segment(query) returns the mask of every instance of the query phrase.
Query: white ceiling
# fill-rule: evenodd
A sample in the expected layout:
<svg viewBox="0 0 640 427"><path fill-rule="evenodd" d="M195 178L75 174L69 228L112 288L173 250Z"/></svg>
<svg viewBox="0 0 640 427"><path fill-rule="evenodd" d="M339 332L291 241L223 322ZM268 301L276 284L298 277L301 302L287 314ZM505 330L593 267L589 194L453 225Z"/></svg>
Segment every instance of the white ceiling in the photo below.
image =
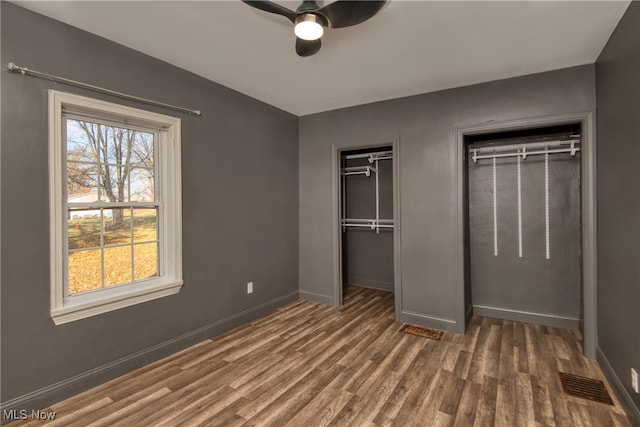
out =
<svg viewBox="0 0 640 427"><path fill-rule="evenodd" d="M312 57L302 58L295 54L293 28L288 19L253 9L239 1L14 1L19 5L96 34L170 63L299 116L344 107L595 62L598 56L627 7L630 1L407 1L393 0L382 12L370 20L354 27L326 30L321 51ZM278 1L294 10L300 2Z"/></svg>

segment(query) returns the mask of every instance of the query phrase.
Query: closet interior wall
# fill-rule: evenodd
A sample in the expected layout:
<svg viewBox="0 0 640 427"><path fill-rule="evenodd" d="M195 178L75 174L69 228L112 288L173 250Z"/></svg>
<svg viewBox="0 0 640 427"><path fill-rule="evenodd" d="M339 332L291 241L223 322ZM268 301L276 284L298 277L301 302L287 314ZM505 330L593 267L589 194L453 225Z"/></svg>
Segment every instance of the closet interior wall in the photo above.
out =
<svg viewBox="0 0 640 427"><path fill-rule="evenodd" d="M571 125L477 136L468 140L468 212L470 271L470 290L474 313L480 315L578 329L582 318L581 241L581 212L580 127Z"/></svg>
<svg viewBox="0 0 640 427"><path fill-rule="evenodd" d="M348 158L352 156L375 152L391 151L392 146L372 149L341 152L342 208L343 219L376 219L376 173L378 182L378 208L379 228L372 228L373 223L362 221L362 226L342 226L342 263L343 285L350 284L394 292L393 207L392 158L387 158L377 161L377 171L375 162L371 163L368 157ZM375 169L365 173L345 174L345 170L360 170L367 167Z"/></svg>

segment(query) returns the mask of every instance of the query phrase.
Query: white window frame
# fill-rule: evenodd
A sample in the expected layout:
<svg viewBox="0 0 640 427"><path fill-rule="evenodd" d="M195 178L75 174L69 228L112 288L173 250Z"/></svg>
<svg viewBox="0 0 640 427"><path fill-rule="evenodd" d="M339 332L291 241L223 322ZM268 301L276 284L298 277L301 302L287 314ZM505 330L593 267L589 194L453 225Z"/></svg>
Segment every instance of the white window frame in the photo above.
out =
<svg viewBox="0 0 640 427"><path fill-rule="evenodd" d="M104 101L58 91L49 90L49 172L51 316L56 325L62 324L104 313L147 301L178 293L183 285L182 272L181 134L181 119ZM141 281L79 294L65 296L65 282L67 259L66 228L67 224L66 181L67 166L64 113L82 114L100 119L114 120L119 123L158 129L157 153L155 157L156 169L156 184L159 188L158 229L159 246L158 251L158 276Z"/></svg>

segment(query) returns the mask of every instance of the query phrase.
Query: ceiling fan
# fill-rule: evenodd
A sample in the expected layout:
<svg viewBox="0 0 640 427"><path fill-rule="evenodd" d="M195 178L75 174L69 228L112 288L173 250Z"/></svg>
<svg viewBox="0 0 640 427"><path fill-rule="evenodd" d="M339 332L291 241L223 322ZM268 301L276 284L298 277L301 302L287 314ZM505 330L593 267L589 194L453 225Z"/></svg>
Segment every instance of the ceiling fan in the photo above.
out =
<svg viewBox="0 0 640 427"><path fill-rule="evenodd" d="M390 0L376 0L372 1L360 0L337 0L324 6L320 7L315 0L304 0L300 6L294 11L274 2L266 0L241 0L247 4L258 9L283 16L295 25L296 44L295 48L298 55L304 57L310 56L318 52L321 46L321 38L325 27L330 28L342 28L359 24L375 16Z"/></svg>

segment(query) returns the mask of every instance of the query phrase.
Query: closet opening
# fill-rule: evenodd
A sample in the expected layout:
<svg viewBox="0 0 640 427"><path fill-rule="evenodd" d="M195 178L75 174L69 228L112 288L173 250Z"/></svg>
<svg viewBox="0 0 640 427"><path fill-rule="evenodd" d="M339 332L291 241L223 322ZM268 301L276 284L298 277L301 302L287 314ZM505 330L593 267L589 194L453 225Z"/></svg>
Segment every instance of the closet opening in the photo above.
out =
<svg viewBox="0 0 640 427"><path fill-rule="evenodd" d="M339 297L340 302L347 288L368 288L393 293L395 282L394 231L396 222L394 216L394 152L392 144L370 148L339 151L339 191L340 263L341 267Z"/></svg>
<svg viewBox="0 0 640 427"><path fill-rule="evenodd" d="M467 318L471 312L476 315L579 330L584 334L583 237L582 163L583 137L582 123L572 123L523 129L464 135L465 156L463 189L464 195L463 204L465 268L465 300Z"/></svg>

